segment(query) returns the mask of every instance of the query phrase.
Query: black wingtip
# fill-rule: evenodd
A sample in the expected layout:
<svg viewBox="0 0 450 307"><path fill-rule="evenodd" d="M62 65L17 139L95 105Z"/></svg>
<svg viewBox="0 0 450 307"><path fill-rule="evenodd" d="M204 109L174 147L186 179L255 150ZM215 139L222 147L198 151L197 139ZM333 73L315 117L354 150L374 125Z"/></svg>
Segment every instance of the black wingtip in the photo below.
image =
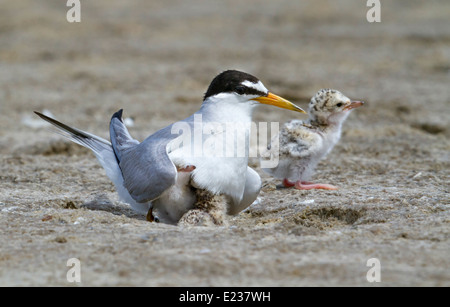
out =
<svg viewBox="0 0 450 307"><path fill-rule="evenodd" d="M37 111L34 111L34 113L44 120L52 122L55 121L54 119Z"/></svg>
<svg viewBox="0 0 450 307"><path fill-rule="evenodd" d="M39 112L35 111L33 112L44 120L54 125L59 128L68 132L79 137L84 138L88 138L90 137L83 132L73 128L54 119Z"/></svg>
<svg viewBox="0 0 450 307"><path fill-rule="evenodd" d="M123 109L120 109L120 110L113 114L112 119L117 118L122 122L124 121L122 119Z"/></svg>
<svg viewBox="0 0 450 307"><path fill-rule="evenodd" d="M46 116L41 113L37 111L34 111L34 113L40 117L41 117L45 116L44 117Z"/></svg>
<svg viewBox="0 0 450 307"><path fill-rule="evenodd" d="M35 111L33 112L37 115L42 119L47 121L51 123L53 123L57 122L57 121L50 117L45 115L44 114L37 111Z"/></svg>

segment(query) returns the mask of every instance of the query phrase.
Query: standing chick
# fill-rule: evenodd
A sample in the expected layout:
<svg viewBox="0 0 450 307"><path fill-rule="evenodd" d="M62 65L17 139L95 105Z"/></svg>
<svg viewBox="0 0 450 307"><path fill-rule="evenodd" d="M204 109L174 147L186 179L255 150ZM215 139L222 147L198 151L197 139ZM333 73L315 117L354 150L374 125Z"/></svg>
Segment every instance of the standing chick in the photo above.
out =
<svg viewBox="0 0 450 307"><path fill-rule="evenodd" d="M307 121L293 120L285 124L278 135L273 138L266 152L262 154L262 159L269 159L279 155L279 164L274 168L263 168L264 171L277 178L282 179L284 187L294 187L301 190L318 189L336 190L338 188L329 184L315 184L308 181L312 175L315 168L321 159L325 157L339 140L341 135L341 128L343 123L353 109L363 105L363 101L352 101L337 90L329 89L320 89L312 98L310 102L308 111L309 117Z"/></svg>

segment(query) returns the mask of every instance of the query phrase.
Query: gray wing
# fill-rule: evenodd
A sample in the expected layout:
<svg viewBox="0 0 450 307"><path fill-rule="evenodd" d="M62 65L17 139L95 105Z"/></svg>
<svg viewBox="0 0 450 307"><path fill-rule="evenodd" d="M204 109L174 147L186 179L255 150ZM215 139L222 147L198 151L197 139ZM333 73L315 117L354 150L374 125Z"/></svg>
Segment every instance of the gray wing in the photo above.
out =
<svg viewBox="0 0 450 307"><path fill-rule="evenodd" d="M121 109L112 116L110 124L110 137L112 146L118 163L120 163L122 153L127 150L139 145L139 141L132 138L123 122L122 117L123 109Z"/></svg>
<svg viewBox="0 0 450 307"><path fill-rule="evenodd" d="M162 129L150 136L141 143L131 138L126 128L121 119L122 112L120 111L113 115L110 125L111 142L123 176L125 189L126 188L134 200L141 203L151 201L158 198L161 194L175 183L177 176L177 171L167 152L167 144L180 135L175 134L171 134L171 126Z"/></svg>

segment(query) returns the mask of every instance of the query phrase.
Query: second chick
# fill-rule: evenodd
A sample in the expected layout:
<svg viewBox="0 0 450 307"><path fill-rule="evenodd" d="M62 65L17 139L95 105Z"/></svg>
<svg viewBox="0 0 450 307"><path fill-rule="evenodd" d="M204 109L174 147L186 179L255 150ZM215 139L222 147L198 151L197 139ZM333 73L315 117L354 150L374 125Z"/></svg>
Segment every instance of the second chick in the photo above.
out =
<svg viewBox="0 0 450 307"><path fill-rule="evenodd" d="M353 109L362 106L364 102L351 100L340 92L332 89L320 89L312 98L310 102L308 111L309 117L306 121L298 120L293 120L285 124L279 133L272 140L266 151L262 154L261 159L273 159L275 155L279 155L279 162L277 166L273 168L263 168L264 171L276 178L282 179L284 187L294 187L301 190L320 189L335 190L338 188L330 184L313 183L308 181L311 177L320 160L326 156L340 139L342 125Z"/></svg>

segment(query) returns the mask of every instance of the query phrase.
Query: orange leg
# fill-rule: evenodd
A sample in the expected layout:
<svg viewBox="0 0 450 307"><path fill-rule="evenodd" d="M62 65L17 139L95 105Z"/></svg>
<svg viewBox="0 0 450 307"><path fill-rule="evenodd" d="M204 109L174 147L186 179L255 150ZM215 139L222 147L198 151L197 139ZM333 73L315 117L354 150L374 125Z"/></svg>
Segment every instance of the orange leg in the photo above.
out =
<svg viewBox="0 0 450 307"><path fill-rule="evenodd" d="M295 186L295 181L294 183L289 181L289 180L285 178L282 183L286 188L293 187Z"/></svg>

